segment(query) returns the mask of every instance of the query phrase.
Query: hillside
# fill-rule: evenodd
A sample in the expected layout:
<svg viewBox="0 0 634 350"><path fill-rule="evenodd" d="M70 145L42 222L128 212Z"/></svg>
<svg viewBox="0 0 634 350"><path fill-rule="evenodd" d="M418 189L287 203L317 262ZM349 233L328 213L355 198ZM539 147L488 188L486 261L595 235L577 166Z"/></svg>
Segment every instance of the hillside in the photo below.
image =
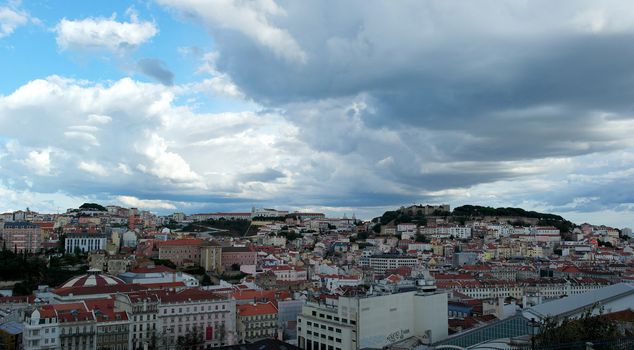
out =
<svg viewBox="0 0 634 350"><path fill-rule="evenodd" d="M518 219L511 224L525 225L525 221L521 219L537 219L537 224L541 226L553 226L559 229L562 233L571 232L575 224L558 215L525 210L521 208L503 207L497 208L473 205L463 205L454 209L451 213L439 213L439 216L446 217L447 221L463 225L466 221L476 219L501 217L508 218L514 218ZM382 216L377 217L372 220L376 225L372 228L375 232L379 232L380 226L389 224L396 225L400 223L415 223L422 226L427 224L427 217L420 214L413 216L409 215L400 210L386 211ZM434 214L429 217L435 217Z"/></svg>

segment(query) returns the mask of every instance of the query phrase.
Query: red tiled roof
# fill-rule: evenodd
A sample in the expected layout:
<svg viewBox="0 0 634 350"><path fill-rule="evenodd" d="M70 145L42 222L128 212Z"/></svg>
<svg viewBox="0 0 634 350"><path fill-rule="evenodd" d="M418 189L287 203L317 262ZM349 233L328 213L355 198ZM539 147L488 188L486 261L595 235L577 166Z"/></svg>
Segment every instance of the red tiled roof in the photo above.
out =
<svg viewBox="0 0 634 350"><path fill-rule="evenodd" d="M270 302L265 303L249 304L237 305L237 312L238 316L246 317L260 315L277 314L278 311L274 304Z"/></svg>
<svg viewBox="0 0 634 350"><path fill-rule="evenodd" d="M253 290L241 290L231 294L231 296L237 300L261 300L263 299L268 301L281 300L286 299L292 297L288 291L262 290L263 291Z"/></svg>
<svg viewBox="0 0 634 350"><path fill-rule="evenodd" d="M172 246L193 245L200 245L205 241L201 239L174 239L176 240L172 240L157 242L158 247L165 246Z"/></svg>
<svg viewBox="0 0 634 350"><path fill-rule="evenodd" d="M167 303L180 302L192 300L212 300L225 299L225 298L211 291L203 290L196 288L190 288L175 292L163 291L157 292L161 301Z"/></svg>

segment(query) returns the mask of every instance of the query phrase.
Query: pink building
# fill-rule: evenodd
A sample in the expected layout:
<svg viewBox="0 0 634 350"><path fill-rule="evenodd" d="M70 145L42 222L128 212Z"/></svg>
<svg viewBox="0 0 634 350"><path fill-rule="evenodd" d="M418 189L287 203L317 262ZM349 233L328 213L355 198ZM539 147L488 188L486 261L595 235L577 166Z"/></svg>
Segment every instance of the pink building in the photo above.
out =
<svg viewBox="0 0 634 350"><path fill-rule="evenodd" d="M3 246L4 244L8 250L16 249L19 251L36 252L41 249L41 231L40 226L27 222L6 222L2 231Z"/></svg>
<svg viewBox="0 0 634 350"><path fill-rule="evenodd" d="M227 270L231 269L232 265L236 264L240 266L245 265L256 265L257 257L256 252L247 247L222 247L222 255L221 262L223 269Z"/></svg>
<svg viewBox="0 0 634 350"><path fill-rule="evenodd" d="M159 259L171 260L175 265L181 265L188 262L196 264L200 263L201 252L200 248L204 241L200 239L179 239L175 240L170 240L157 243L159 252Z"/></svg>

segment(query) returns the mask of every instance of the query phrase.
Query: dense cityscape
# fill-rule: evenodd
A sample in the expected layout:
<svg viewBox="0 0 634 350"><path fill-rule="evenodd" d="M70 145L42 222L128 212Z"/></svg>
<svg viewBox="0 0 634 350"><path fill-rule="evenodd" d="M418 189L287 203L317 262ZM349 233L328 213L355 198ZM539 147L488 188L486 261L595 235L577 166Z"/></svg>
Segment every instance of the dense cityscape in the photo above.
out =
<svg viewBox="0 0 634 350"><path fill-rule="evenodd" d="M0 0L0 350L634 350L634 2L625 0L298 0L134 0L112 1L60 0Z"/></svg>
<svg viewBox="0 0 634 350"><path fill-rule="evenodd" d="M607 315L617 314L631 324L634 314L630 309L634 298L634 250L630 245L631 229L571 223L559 216L513 208L495 208L467 205L452 209L447 205L415 205L398 208L366 222L353 215L334 218L320 213L257 208L242 212L157 215L134 208L87 203L61 214L37 213L28 209L0 214L2 246L0 320L5 349L201 349L248 344L253 348L279 341L304 349L406 349L441 345L472 346L488 340L523 346L530 343L530 321L578 315L599 305ZM631 326L626 326L621 335L631 334ZM573 305L563 303L578 298Z"/></svg>

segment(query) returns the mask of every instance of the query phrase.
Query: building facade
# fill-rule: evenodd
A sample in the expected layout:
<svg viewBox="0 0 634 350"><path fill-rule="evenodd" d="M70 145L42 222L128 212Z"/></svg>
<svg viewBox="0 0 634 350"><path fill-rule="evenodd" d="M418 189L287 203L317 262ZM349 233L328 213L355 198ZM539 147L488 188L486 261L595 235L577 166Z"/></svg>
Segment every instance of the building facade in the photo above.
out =
<svg viewBox="0 0 634 350"><path fill-rule="evenodd" d="M167 346L186 346L190 348L209 348L227 345L233 345L235 341L235 301L209 291L191 288L179 292L161 293L159 309L160 331L161 337Z"/></svg>
<svg viewBox="0 0 634 350"><path fill-rule="evenodd" d="M238 341L241 343L252 342L266 338L276 338L278 331L278 308L271 302L265 303L250 303L237 306L237 325Z"/></svg>
<svg viewBox="0 0 634 350"><path fill-rule="evenodd" d="M101 250L105 250L107 242L107 236L104 234L78 233L67 233L65 241L65 253L86 252L91 252Z"/></svg>
<svg viewBox="0 0 634 350"><path fill-rule="evenodd" d="M239 266L246 265L256 265L257 259L257 253L249 248L247 247L222 247L222 254L221 261L223 270L230 270L234 264Z"/></svg>
<svg viewBox="0 0 634 350"><path fill-rule="evenodd" d="M41 248L41 233L40 226L32 223L20 221L14 222L5 222L2 231L2 239L4 240L3 245L9 250L16 249L17 251L34 252L38 252Z"/></svg>
<svg viewBox="0 0 634 350"><path fill-rule="evenodd" d="M159 253L159 259L171 260L175 265L180 265L187 263L199 264L201 257L201 247L204 241L200 239L179 239L175 240L171 240L160 242L158 247Z"/></svg>
<svg viewBox="0 0 634 350"><path fill-rule="evenodd" d="M340 297L332 303L307 303L298 317L298 346L303 349L312 350L331 349L335 350L373 348L380 348L411 337L416 337L429 344L446 338L448 333L448 318L447 295L443 293L420 293L413 291L401 293L363 297Z"/></svg>

